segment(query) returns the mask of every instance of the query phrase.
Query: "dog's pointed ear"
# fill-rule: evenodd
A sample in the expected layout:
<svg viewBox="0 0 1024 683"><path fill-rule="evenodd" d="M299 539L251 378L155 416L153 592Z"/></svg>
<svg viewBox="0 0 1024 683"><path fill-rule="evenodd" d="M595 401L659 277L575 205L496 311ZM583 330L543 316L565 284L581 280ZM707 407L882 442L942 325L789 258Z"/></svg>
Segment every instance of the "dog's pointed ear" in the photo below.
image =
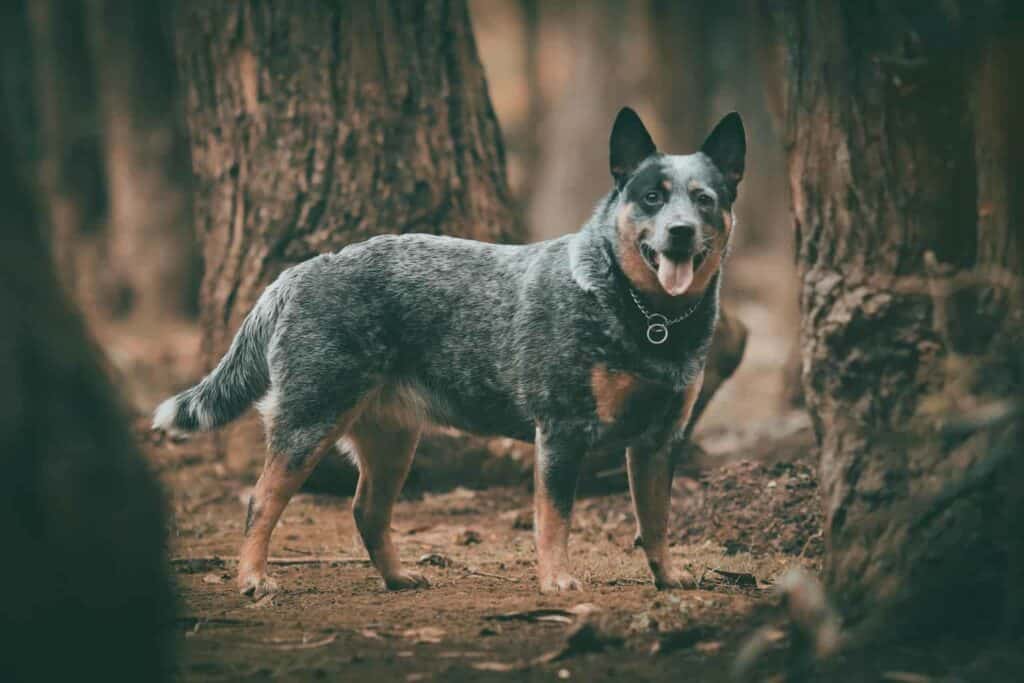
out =
<svg viewBox="0 0 1024 683"><path fill-rule="evenodd" d="M734 201L737 193L737 187L743 176L745 167L746 140L744 126L740 116L736 111L726 115L716 126L702 145L701 151L708 156L715 165L722 172Z"/></svg>
<svg viewBox="0 0 1024 683"><path fill-rule="evenodd" d="M636 112L627 106L619 111L613 126L610 139L610 168L617 188L621 189L629 176L639 165L642 161L657 151L653 141Z"/></svg>

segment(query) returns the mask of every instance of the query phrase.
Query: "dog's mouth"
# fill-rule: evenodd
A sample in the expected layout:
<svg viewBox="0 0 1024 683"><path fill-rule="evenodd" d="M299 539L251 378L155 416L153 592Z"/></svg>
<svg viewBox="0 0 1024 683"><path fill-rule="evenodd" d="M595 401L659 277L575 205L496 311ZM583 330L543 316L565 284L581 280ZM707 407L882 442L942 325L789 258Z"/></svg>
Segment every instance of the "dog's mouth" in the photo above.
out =
<svg viewBox="0 0 1024 683"><path fill-rule="evenodd" d="M694 274L707 257L707 250L703 249L687 254L659 252L644 242L638 242L638 248L646 264L656 275L660 284L666 293L672 296L679 296L686 293L693 281Z"/></svg>

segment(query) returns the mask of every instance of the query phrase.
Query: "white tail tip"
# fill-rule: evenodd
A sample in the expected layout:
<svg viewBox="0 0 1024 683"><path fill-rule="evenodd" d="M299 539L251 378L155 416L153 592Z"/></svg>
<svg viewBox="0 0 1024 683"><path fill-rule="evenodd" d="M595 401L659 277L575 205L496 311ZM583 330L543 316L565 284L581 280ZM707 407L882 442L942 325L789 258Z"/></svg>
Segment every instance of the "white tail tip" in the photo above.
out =
<svg viewBox="0 0 1024 683"><path fill-rule="evenodd" d="M154 411L152 428L155 430L162 430L171 433L177 432L174 422L178 411L177 397L171 397L162 402Z"/></svg>

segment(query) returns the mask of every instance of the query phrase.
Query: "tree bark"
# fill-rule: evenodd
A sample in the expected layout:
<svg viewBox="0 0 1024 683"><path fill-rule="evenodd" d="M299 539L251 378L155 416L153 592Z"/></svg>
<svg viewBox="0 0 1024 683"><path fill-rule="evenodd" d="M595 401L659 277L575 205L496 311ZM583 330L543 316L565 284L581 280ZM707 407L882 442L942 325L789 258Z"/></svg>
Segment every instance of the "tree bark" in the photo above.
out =
<svg viewBox="0 0 1024 683"><path fill-rule="evenodd" d="M106 221L107 197L99 121L96 104L93 66L88 45L84 7L81 3L41 0L26 3L32 40L32 56L40 149L39 183L45 195L52 249L61 283L88 315L108 316L118 309L117 288L105 263L107 256Z"/></svg>
<svg viewBox="0 0 1024 683"><path fill-rule="evenodd" d="M610 0L600 0L596 2L557 6L557 11L545 12L547 21L558 24L562 40L572 45L570 71L561 94L546 110L543 123L535 133L540 140L535 179L531 181L532 194L528 199L527 216L533 238L549 239L577 230L587 220L600 196L612 187L608 168L608 138L617 110L634 99L636 84L626 77L630 61L622 27L629 17L621 3Z"/></svg>
<svg viewBox="0 0 1024 683"><path fill-rule="evenodd" d="M1019 202L1004 187L1019 177L1000 154L985 155L981 149L1009 149L1007 136L1018 124L998 112L1011 89L997 84L1021 68L1020 50L998 52L987 47L991 26L963 2L908 7L911 3L790 1L784 11L789 70L786 107L790 174L800 272L805 395L821 450L821 485L826 517L826 580L852 623L870 618L893 636L909 630L952 630L996 622L1013 570L1006 561L1022 541L1006 532L1003 488L995 476L962 487L1011 436L1005 430L981 431L967 438L940 439L936 421L976 402L1018 391L1020 354L1008 340L1019 338L1019 321L1006 316L1007 308L987 305L997 287L980 287L949 297L936 294L935 284L946 272L977 271L995 263L1021 273L1020 220L1010 220ZM990 3L985 12L1001 11L1010 3ZM1019 22L1011 38L1020 41Z"/></svg>
<svg viewBox="0 0 1024 683"><path fill-rule="evenodd" d="M122 294L125 312L142 323L194 314L198 273L198 249L192 228L189 186L191 177L184 129L181 121L176 72L169 32L165 29L166 1L140 3L129 0L88 0L87 9L100 101L104 154L110 201L108 235L110 262Z"/></svg>
<svg viewBox="0 0 1024 683"><path fill-rule="evenodd" d="M428 2L273 2L258 0L244 3L181 2L176 34L196 182L196 212L205 265L200 301L204 356L211 367L226 349L236 329L264 288L285 268L313 256L383 233L427 232L491 241L522 241L524 236L509 199L500 135L477 54L465 1L435 0ZM256 445L249 437L237 444Z"/></svg>
<svg viewBox="0 0 1024 683"><path fill-rule="evenodd" d="M5 559L0 564L0 583L9 587L0 616L0 629L4 634L4 676L10 680L168 680L171 669L173 602L164 554L165 531L161 493L136 447L124 413L104 371L102 356L59 286L45 241L45 219L39 214L25 165L16 160L8 113L15 109L6 90L0 98L0 307L4 312L3 332L0 336L0 490L0 535L5 545ZM16 22L25 31L25 21L6 4L0 10L0 22ZM0 73L26 67L24 61L9 63L5 54Z"/></svg>

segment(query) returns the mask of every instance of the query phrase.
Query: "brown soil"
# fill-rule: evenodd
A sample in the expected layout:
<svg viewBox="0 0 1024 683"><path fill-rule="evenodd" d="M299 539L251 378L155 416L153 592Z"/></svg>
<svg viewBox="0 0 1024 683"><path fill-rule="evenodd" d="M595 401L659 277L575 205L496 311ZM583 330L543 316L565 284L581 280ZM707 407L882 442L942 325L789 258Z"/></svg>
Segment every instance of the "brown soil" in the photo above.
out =
<svg viewBox="0 0 1024 683"><path fill-rule="evenodd" d="M358 542L346 499L304 493L292 500L274 537L272 556L287 562L272 567L284 590L255 604L234 590L233 559L240 539L245 497L257 470L234 474L212 458L204 438L184 443L148 443L148 453L171 495L171 550L181 601L176 628L182 637L178 673L181 680L560 680L610 681L615 680L726 680L739 647L756 627L776 618L772 580L791 564L815 570L821 550L807 431L788 440L790 457L767 462L738 461L676 479L673 556L702 580L699 589L659 592L651 586L641 551L633 548L634 526L625 492L580 500L571 544L577 573L587 586L582 593L545 597L536 590L528 491L521 488L452 491L399 503L393 526L404 561L418 563L433 585L426 591L387 593ZM816 680L877 680L885 670L935 675L959 666L956 649L934 645L839 659ZM555 621L495 618L510 613L583 605L597 606L590 616L554 615ZM767 653L755 681L786 666L788 639L782 638ZM715 569L754 575L757 587L730 585ZM996 665L974 662L987 676L1009 665L1001 659Z"/></svg>

